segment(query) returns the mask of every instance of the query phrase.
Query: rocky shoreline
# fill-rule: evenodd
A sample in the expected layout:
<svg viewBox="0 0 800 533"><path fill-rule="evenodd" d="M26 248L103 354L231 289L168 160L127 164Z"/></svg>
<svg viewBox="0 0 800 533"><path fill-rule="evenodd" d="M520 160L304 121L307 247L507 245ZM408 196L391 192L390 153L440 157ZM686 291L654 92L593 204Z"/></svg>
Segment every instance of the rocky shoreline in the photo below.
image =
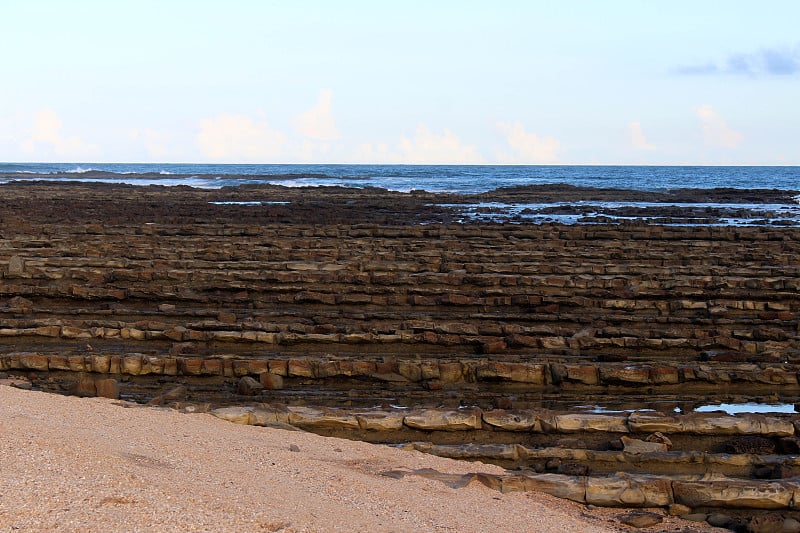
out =
<svg viewBox="0 0 800 533"><path fill-rule="evenodd" d="M743 190L730 188L645 191L584 187L561 184L550 184L502 188L479 194L434 193L418 190L407 193L375 188L311 187L291 187L253 184L215 189L152 185L147 186L75 181L73 174L41 176L49 181L37 181L36 176L1 184L6 213L36 217L43 221L67 220L78 223L112 217L117 220L182 224L235 221L240 224L377 224L395 226L426 224L447 224L498 220L503 222L526 223L534 213L539 222L554 222L547 215L584 215L584 223L597 224L616 220L634 224L641 223L679 225L731 225L722 221L735 218L742 225L797 226L800 192L774 189ZM0 175L0 179L14 179L14 175ZM118 205L101 205L109 201L119 201ZM512 207L523 206L522 213Z"/></svg>
<svg viewBox="0 0 800 533"><path fill-rule="evenodd" d="M502 490L541 489L591 505L661 507L707 517L727 508L733 530L778 509L787 522L798 519L795 415L728 415L691 413L697 405L724 401L793 404L800 400L800 266L800 228L757 222L742 226L661 224L643 221L576 225L484 222L464 218L460 205L481 202L531 203L593 201L791 203L798 193L782 191L690 190L650 193L555 186L503 189L475 197L362 189L249 186L214 190L105 184L23 182L0 185L0 378L21 387L87 396L98 395L214 413L246 423L295 425L325 435L404 445L429 453L496 463L513 470L486 483ZM616 413L588 413L581 405L596 405ZM671 218L695 217L672 208Z"/></svg>

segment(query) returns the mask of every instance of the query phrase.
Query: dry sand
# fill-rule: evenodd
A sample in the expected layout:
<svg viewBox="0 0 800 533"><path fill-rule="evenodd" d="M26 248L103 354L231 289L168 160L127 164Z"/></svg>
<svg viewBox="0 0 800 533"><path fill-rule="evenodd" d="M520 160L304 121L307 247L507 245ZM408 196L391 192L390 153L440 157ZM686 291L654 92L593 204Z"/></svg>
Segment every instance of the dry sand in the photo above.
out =
<svg viewBox="0 0 800 533"><path fill-rule="evenodd" d="M412 475L397 479L379 475L386 470L430 468L446 473L501 472L497 466L451 460L364 443L321 437L309 433L231 424L207 414L185 414L169 409L137 406L107 399L65 397L0 386L0 530L46 531L323 531L594 532L628 530L614 518L622 511L587 510L584 506L539 494L502 494L475 482L463 488L453 489L441 482ZM664 531L682 530L672 518L653 530Z"/></svg>

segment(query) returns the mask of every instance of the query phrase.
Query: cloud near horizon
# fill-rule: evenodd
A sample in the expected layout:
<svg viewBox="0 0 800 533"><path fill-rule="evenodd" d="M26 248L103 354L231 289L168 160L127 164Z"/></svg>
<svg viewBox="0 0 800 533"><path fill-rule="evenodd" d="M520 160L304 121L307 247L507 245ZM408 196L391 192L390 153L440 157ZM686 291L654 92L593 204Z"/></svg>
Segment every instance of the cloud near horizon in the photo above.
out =
<svg viewBox="0 0 800 533"><path fill-rule="evenodd" d="M788 76L800 74L800 44L793 47L781 47L765 48L753 53L741 53L731 54L721 63L710 61L698 64L681 66L676 69L677 73L685 75L712 75L773 76Z"/></svg>
<svg viewBox="0 0 800 533"><path fill-rule="evenodd" d="M463 144L458 136L448 129L444 129L442 134L433 133L425 124L419 124L413 138L402 137L400 144L400 152L402 160L419 164L446 164L450 163L469 164L476 164L483 163L484 159L477 151L476 147Z"/></svg>
<svg viewBox="0 0 800 533"><path fill-rule="evenodd" d="M130 139L136 143L141 143L150 157L155 159L168 160L172 158L171 148L169 144L171 137L168 133L162 131L146 128L134 129L129 132Z"/></svg>
<svg viewBox="0 0 800 533"><path fill-rule="evenodd" d="M740 132L735 130L728 125L724 118L717 114L710 105L704 105L695 109L695 113L699 120L703 135L703 138L706 145L726 148L735 148L739 146L744 137Z"/></svg>
<svg viewBox="0 0 800 533"><path fill-rule="evenodd" d="M419 124L412 137L402 136L398 144L394 146L384 143L373 144L367 143L360 145L355 155L355 161L363 163L410 164L481 164L486 162L478 152L475 146L464 144L458 136L450 130L445 128L440 134L432 131L424 124Z"/></svg>
<svg viewBox="0 0 800 533"><path fill-rule="evenodd" d="M629 124L630 138L632 146L638 150L647 151L655 150L656 146L649 142L645 136L640 122L634 121Z"/></svg>
<svg viewBox="0 0 800 533"><path fill-rule="evenodd" d="M60 158L69 157L80 159L92 158L98 156L100 152L98 145L87 142L76 136L62 134L63 123L59 116L52 110L46 109L35 113L27 137L22 140L19 145L22 150L31 157L41 157L56 156Z"/></svg>
<svg viewBox="0 0 800 533"><path fill-rule="evenodd" d="M555 163L559 160L557 154L561 148L560 143L554 137L541 137L532 132L527 132L520 121L514 123L498 122L495 127L503 135L512 152L501 150L497 152L497 161L502 164L536 164Z"/></svg>
<svg viewBox="0 0 800 533"><path fill-rule="evenodd" d="M258 121L246 115L240 114L221 114L215 117L199 120L199 130L196 135L196 141L204 158L214 161L254 163L265 162L270 162L281 156L286 142L286 135L282 132L270 128L264 120Z"/></svg>
<svg viewBox="0 0 800 533"><path fill-rule="evenodd" d="M310 139L318 141L330 141L337 140L340 136L339 132L335 125L332 110L332 104L333 94L331 90L325 89L319 91L318 99L316 105L312 108L302 113L295 119L294 123L295 127L301 134Z"/></svg>

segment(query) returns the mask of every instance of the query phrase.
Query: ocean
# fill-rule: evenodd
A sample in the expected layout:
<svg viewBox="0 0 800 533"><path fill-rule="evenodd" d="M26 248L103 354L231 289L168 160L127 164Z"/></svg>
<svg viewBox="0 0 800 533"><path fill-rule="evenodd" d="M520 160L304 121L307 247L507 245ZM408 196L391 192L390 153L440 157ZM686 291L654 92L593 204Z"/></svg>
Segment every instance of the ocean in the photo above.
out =
<svg viewBox="0 0 800 533"><path fill-rule="evenodd" d="M271 184L290 187L338 186L360 188L372 187L403 192L415 190L466 195L481 193L507 187L553 184L566 184L574 186L654 192L681 189L735 189L726 202L701 199L666 204L637 201L558 200L547 203L476 203L459 205L464 220L505 221L576 224L640 220L669 225L739 225L762 224L782 226L800 226L800 167L760 166L574 166L358 165L152 164L44 163L0 163L0 184L21 180L83 181L139 185L186 186L209 189L252 184ZM754 190L793 191L779 204L766 199L749 204L753 194L737 196L736 190ZM257 206L260 201L243 201L238 203Z"/></svg>
<svg viewBox="0 0 800 533"><path fill-rule="evenodd" d="M485 192L503 187L559 183L577 186L656 191L680 188L717 188L799 190L800 186L800 167L778 166L718 166L710 167L688 166L525 166L407 165L359 165L149 164L43 163L0 163L0 183L23 179L75 180L135 184L185 185L203 188L217 188L247 184L277 184L287 186L315 186L336 185L350 187L377 187L397 191L421 190L465 194Z"/></svg>

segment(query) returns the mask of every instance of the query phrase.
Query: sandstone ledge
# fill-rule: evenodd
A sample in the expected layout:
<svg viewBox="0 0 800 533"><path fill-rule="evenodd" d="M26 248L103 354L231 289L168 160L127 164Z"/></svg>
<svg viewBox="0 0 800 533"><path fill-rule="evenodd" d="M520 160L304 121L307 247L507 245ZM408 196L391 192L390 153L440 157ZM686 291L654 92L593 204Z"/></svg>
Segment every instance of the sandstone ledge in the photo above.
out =
<svg viewBox="0 0 800 533"><path fill-rule="evenodd" d="M426 359L406 359L394 356L372 357L359 355L284 357L264 358L232 354L201 357L151 355L139 353L91 353L78 349L71 355L36 352L20 352L0 353L0 370L66 371L135 376L159 375L170 376L220 376L229 378L270 374L283 377L322 380L330 378L345 380L351 378L412 383L430 383L457 385L482 382L516 384L527 390L559 389L572 390L600 390L610 387L618 389L644 387L678 391L683 384L710 385L740 384L800 391L798 376L800 364L790 363L682 362L678 363L662 362L657 364L598 362L567 362L559 355L532 356L529 361L499 356L485 357Z"/></svg>
<svg viewBox="0 0 800 533"><path fill-rule="evenodd" d="M379 431L384 427L396 427L398 419L402 419L403 426L411 429L430 431L472 431L476 430L545 433L601 432L615 434L661 432L668 435L683 434L728 436L735 435L758 435L768 437L793 437L800 426L800 414L778 417L755 414L728 415L717 413L695 413L673 416L650 412L638 412L619 414L561 413L544 409L532 411L483 411L477 408L453 410L439 409L399 409L392 411L369 409L349 409L272 405L258 405L221 408L209 411L216 416L245 424L257 424L258 420L267 419L308 428L364 429L358 422L359 417L366 417L373 430ZM378 423L383 418L388 420L387 426ZM644 417L649 421L645 424L641 421Z"/></svg>

